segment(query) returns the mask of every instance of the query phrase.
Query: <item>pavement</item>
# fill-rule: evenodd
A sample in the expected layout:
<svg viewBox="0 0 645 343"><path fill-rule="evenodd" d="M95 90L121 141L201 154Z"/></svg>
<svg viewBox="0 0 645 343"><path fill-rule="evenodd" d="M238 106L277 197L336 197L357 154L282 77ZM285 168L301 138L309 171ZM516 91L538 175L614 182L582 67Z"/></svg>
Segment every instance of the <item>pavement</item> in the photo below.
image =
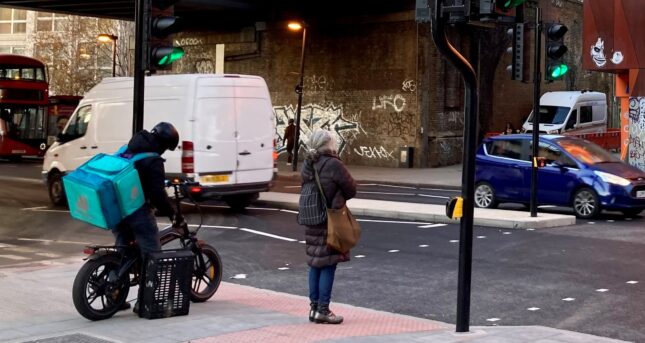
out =
<svg viewBox="0 0 645 343"><path fill-rule="evenodd" d="M346 318L342 325L312 324L307 318L309 300L305 297L223 282L214 297L205 303L191 304L189 315L151 320L141 319L130 311L124 311L107 320L96 322L87 321L77 313L72 303L71 291L74 278L83 263L80 257L25 265L17 264L0 270L0 342L162 342L287 342L357 342L361 343L394 342L498 342L502 343L529 342L599 342L622 342L617 340L540 326L472 326L469 332L456 333L454 324L441 322L332 302L332 310ZM349 166L350 173L360 182L384 182L418 186L459 187L461 173L460 166L430 169L402 169ZM439 222L446 219L443 206L358 199L353 199L348 203L354 214ZM534 228L566 225L576 223L566 216L540 213L537 219L524 218L523 212L495 210L476 210L474 222L478 225L519 228ZM288 207L297 206L298 194L268 192L262 194L260 200ZM284 179L298 179L298 174L282 166L278 177ZM137 292L131 289L130 302Z"/></svg>

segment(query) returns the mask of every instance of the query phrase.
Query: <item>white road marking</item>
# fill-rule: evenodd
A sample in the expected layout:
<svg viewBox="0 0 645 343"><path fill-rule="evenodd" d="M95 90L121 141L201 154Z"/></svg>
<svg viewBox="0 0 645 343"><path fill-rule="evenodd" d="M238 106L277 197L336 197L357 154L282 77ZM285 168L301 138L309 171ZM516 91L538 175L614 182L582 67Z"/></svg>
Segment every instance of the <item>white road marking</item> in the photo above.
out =
<svg viewBox="0 0 645 343"><path fill-rule="evenodd" d="M282 209L274 208L266 208L252 207L248 207L245 209L250 210L257 210L274 211L279 211Z"/></svg>
<svg viewBox="0 0 645 343"><path fill-rule="evenodd" d="M44 209L48 207L46 206L39 206L39 207L23 208L20 210L29 210Z"/></svg>
<svg viewBox="0 0 645 343"><path fill-rule="evenodd" d="M0 248L8 248L15 247L15 245L7 244L0 243Z"/></svg>
<svg viewBox="0 0 645 343"><path fill-rule="evenodd" d="M493 322L499 321L501 319L499 318L489 318L487 319L486 320L486 321Z"/></svg>
<svg viewBox="0 0 645 343"><path fill-rule="evenodd" d="M23 238L19 238L16 240L25 241L33 241L46 243L50 243L71 244L86 245L90 245L93 243L87 242L70 241L60 240L55 240L41 239Z"/></svg>
<svg viewBox="0 0 645 343"><path fill-rule="evenodd" d="M238 229L238 227L230 226L210 225L201 225L202 229L203 228L208 228L223 229L227 229L234 230ZM158 222L158 226L164 226L166 227L172 225L169 223ZM196 224L190 224L187 226L192 227L199 227L200 225Z"/></svg>
<svg viewBox="0 0 645 343"><path fill-rule="evenodd" d="M424 244L420 245L419 246L419 247L424 248L428 247L428 245Z"/></svg>
<svg viewBox="0 0 645 343"><path fill-rule="evenodd" d="M608 289L598 289L595 291L600 292L607 292L610 290Z"/></svg>
<svg viewBox="0 0 645 343"><path fill-rule="evenodd" d="M375 192L363 191L359 191L357 193L367 194L371 194L390 195L398 195L409 196L413 196L416 194L412 193L408 193L392 192Z"/></svg>
<svg viewBox="0 0 645 343"><path fill-rule="evenodd" d="M36 212L45 212L62 213L69 213L69 211L67 210L58 210L40 209L22 209L24 210Z"/></svg>
<svg viewBox="0 0 645 343"><path fill-rule="evenodd" d="M421 222L399 221L385 220L381 220L363 219L357 219L357 221L362 222L369 222L384 223L403 224L422 225L429 225L433 223Z"/></svg>
<svg viewBox="0 0 645 343"><path fill-rule="evenodd" d="M282 209L279 211L283 212L295 214L297 214L300 212L298 211L289 210L285 209Z"/></svg>
<svg viewBox="0 0 645 343"><path fill-rule="evenodd" d="M371 183L369 184L356 184L359 186L375 186L376 184Z"/></svg>
<svg viewBox="0 0 645 343"><path fill-rule="evenodd" d="M237 274L231 277L229 278L232 279L245 279L247 278L247 274Z"/></svg>
<svg viewBox="0 0 645 343"><path fill-rule="evenodd" d="M616 221L615 220L607 220L608 223L612 223Z"/></svg>
<svg viewBox="0 0 645 343"><path fill-rule="evenodd" d="M529 311L537 311L541 309L537 307L536 307L531 307L526 309Z"/></svg>
<svg viewBox="0 0 645 343"><path fill-rule="evenodd" d="M435 191L439 191L452 192L458 193L462 192L460 190L448 189L430 188L418 188L421 190Z"/></svg>
<svg viewBox="0 0 645 343"><path fill-rule="evenodd" d="M565 301L570 302L575 300L575 298L567 297L568 298L564 298L561 300Z"/></svg>
<svg viewBox="0 0 645 343"><path fill-rule="evenodd" d="M430 225L419 226L419 228L429 228L440 227L447 226L447 224L428 224Z"/></svg>
<svg viewBox="0 0 645 343"><path fill-rule="evenodd" d="M364 255L356 255L355 258L363 258L366 256Z"/></svg>
<svg viewBox="0 0 645 343"><path fill-rule="evenodd" d="M306 244L306 241L299 241L299 243L304 244Z"/></svg>
<svg viewBox="0 0 645 343"><path fill-rule="evenodd" d="M250 229L244 228L240 228L240 230L255 234L256 234L269 237L287 241L291 242L295 242L298 240L290 238L276 235Z"/></svg>
<svg viewBox="0 0 645 343"><path fill-rule="evenodd" d="M630 284L636 284L640 282L636 281L635 281L631 280L633 281L628 281L625 283Z"/></svg>
<svg viewBox="0 0 645 343"><path fill-rule="evenodd" d="M482 239L486 238L486 236L478 236L475 238Z"/></svg>
<svg viewBox="0 0 645 343"><path fill-rule="evenodd" d="M35 253L35 255L51 258L56 258L60 257L60 255L52 253Z"/></svg>
<svg viewBox="0 0 645 343"><path fill-rule="evenodd" d="M444 196L431 195L421 194L417 194L418 196L425 197L435 198L444 199L450 199L450 197Z"/></svg>
<svg viewBox="0 0 645 343"><path fill-rule="evenodd" d="M390 253L394 253L399 252L399 250L394 249L387 251Z"/></svg>
<svg viewBox="0 0 645 343"><path fill-rule="evenodd" d="M391 185L379 184L375 184L375 186L387 187L392 188L409 189L416 189L416 187L405 186Z"/></svg>
<svg viewBox="0 0 645 343"><path fill-rule="evenodd" d="M626 221L632 221L633 218L625 218Z"/></svg>
<svg viewBox="0 0 645 343"><path fill-rule="evenodd" d="M284 270L288 270L291 268L287 267L280 267L277 269L282 271Z"/></svg>
<svg viewBox="0 0 645 343"><path fill-rule="evenodd" d="M513 233L510 232L503 232L503 235L509 235Z"/></svg>
<svg viewBox="0 0 645 343"><path fill-rule="evenodd" d="M453 243L457 243L460 241L458 240L451 240L448 242Z"/></svg>
<svg viewBox="0 0 645 343"><path fill-rule="evenodd" d="M15 255L0 255L0 258L3 258L13 260L25 260L29 259L29 258L21 256Z"/></svg>
<svg viewBox="0 0 645 343"><path fill-rule="evenodd" d="M301 186L284 186L284 188L301 188Z"/></svg>
<svg viewBox="0 0 645 343"><path fill-rule="evenodd" d="M589 224L594 224L596 223L591 221L589 222L587 223Z"/></svg>
<svg viewBox="0 0 645 343"><path fill-rule="evenodd" d="M525 230L529 231L535 231L535 229L533 228L529 228Z"/></svg>

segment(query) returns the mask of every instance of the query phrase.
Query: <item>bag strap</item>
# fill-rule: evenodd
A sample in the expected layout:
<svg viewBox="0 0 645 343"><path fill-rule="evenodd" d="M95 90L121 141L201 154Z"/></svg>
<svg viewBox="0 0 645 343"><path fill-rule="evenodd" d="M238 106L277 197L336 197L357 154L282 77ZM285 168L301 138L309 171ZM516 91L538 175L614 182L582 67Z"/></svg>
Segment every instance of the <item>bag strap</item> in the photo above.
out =
<svg viewBox="0 0 645 343"><path fill-rule="evenodd" d="M317 185L323 200L326 208L329 209L329 208L327 205L327 201L323 190L321 185L319 175L317 170L314 163L313 165L312 163L312 168L314 169L315 177ZM321 171L324 166L329 160L328 158L328 160L324 162L320 169L321 169Z"/></svg>
<svg viewBox="0 0 645 343"><path fill-rule="evenodd" d="M149 153L140 153L133 155L130 159L133 163L140 160L150 157L157 157L160 155L156 153L147 152Z"/></svg>

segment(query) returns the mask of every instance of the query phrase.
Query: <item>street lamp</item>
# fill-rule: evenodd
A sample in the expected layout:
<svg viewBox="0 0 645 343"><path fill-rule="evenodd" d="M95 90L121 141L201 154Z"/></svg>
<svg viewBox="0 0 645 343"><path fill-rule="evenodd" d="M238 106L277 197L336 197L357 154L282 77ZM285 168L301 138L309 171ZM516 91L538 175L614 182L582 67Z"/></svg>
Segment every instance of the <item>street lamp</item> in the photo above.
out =
<svg viewBox="0 0 645 343"><path fill-rule="evenodd" d="M99 34L97 37L98 41L103 42L111 42L113 43L112 52L112 77L115 77L116 59L116 44L118 37L119 36L107 34Z"/></svg>
<svg viewBox="0 0 645 343"><path fill-rule="evenodd" d="M304 76L305 51L306 43L306 26L304 22L288 22L288 28L293 31L298 31L302 30L302 46L300 66L300 71L299 82L295 89L295 90L298 95L298 104L296 114L296 118L295 122L296 126L295 133L294 150L293 152L294 158L292 166L293 166L293 171L297 171L298 156L299 148L300 123L301 119L301 113L302 99Z"/></svg>

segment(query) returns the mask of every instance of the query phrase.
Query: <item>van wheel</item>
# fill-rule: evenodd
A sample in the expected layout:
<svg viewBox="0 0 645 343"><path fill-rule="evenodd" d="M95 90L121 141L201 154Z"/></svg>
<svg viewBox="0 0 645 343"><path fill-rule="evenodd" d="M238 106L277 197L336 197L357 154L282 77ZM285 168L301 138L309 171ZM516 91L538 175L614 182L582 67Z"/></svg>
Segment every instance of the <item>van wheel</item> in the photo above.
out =
<svg viewBox="0 0 645 343"><path fill-rule="evenodd" d="M573 202L572 206L576 217L586 219L592 218L600 213L600 204L599 199L596 193L592 188L585 187L576 191L573 197Z"/></svg>
<svg viewBox="0 0 645 343"><path fill-rule="evenodd" d="M476 185L474 198L476 206L482 208L496 208L498 205L493 187L488 183L482 182Z"/></svg>
<svg viewBox="0 0 645 343"><path fill-rule="evenodd" d="M57 206L65 206L67 203L63 186L62 176L59 172L54 172L49 176L48 181L48 190L50 199L53 204Z"/></svg>
<svg viewBox="0 0 645 343"><path fill-rule="evenodd" d="M255 193L253 194L232 195L223 197L223 199L232 210L236 211L242 211L251 204L251 202L259 197L259 193Z"/></svg>

